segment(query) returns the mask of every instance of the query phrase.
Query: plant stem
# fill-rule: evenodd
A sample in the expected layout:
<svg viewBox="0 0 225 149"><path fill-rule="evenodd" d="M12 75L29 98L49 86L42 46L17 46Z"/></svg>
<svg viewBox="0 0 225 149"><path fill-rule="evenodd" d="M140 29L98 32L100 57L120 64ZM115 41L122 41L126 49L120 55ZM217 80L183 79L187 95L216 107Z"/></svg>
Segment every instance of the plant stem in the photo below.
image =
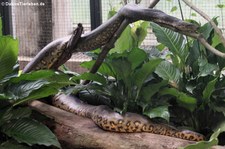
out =
<svg viewBox="0 0 225 149"><path fill-rule="evenodd" d="M150 4L148 8L152 8L156 6L156 4L161 0L153 0Z"/></svg>

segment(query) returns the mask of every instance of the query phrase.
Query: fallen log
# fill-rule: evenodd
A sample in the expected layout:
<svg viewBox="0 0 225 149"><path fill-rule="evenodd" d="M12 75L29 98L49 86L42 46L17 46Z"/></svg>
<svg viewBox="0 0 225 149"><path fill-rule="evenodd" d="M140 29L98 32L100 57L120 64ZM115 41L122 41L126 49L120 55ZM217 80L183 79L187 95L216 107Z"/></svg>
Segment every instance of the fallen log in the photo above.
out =
<svg viewBox="0 0 225 149"><path fill-rule="evenodd" d="M44 103L39 101L32 101L29 105L31 108L37 111L54 120L55 124L54 125L54 132L58 138L61 144L63 149L87 148L118 149L133 149L137 148L146 149L175 149L179 147L183 147L189 144L196 143L194 142L171 137L148 133L117 133L105 131L97 127L90 119L78 116L60 109Z"/></svg>

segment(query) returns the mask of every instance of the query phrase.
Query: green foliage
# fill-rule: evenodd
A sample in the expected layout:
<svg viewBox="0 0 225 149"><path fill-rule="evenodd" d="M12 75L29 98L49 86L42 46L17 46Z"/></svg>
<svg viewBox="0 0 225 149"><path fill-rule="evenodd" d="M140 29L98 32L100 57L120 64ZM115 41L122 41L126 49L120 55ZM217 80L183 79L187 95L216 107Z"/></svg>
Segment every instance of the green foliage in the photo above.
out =
<svg viewBox="0 0 225 149"><path fill-rule="evenodd" d="M23 145L24 144L19 144L19 143L13 140L10 140L6 141L0 144L0 148L3 149L33 149L31 147Z"/></svg>
<svg viewBox="0 0 225 149"><path fill-rule="evenodd" d="M27 147L35 144L49 146L53 145L60 148L60 144L54 134L44 125L31 118L31 111L29 108L16 106L16 105L32 100L37 99L58 93L60 88L69 85L73 84L73 82L69 81L69 77L65 74L47 70L43 70L19 75L17 60L18 50L18 41L9 36L0 36L0 68L1 66L0 75L0 136L6 135L8 139L4 140L0 140L1 145L0 146L1 148L5 148L7 146L12 148L18 145L18 148L30 148ZM18 143L24 143L28 145L19 145ZM17 144L15 140L18 142Z"/></svg>
<svg viewBox="0 0 225 149"><path fill-rule="evenodd" d="M37 144L42 145L48 146L53 145L57 147L60 147L60 145L57 140L57 139L53 133L44 125L36 121L29 118L20 118L22 119L11 120L11 122L5 123L2 127L1 131L8 135L9 137L13 137L16 140L21 143L25 143L29 145Z"/></svg>
<svg viewBox="0 0 225 149"><path fill-rule="evenodd" d="M190 38L186 38L182 35L153 23L150 23L160 45L153 49L147 54L143 49L137 48L140 44L138 41L142 41L142 38L138 38L137 33L135 36L131 34L134 42L125 42L130 45L121 45L122 51L118 50L118 52L113 51L105 60L98 72L98 76L100 75L102 79L97 79L97 75L85 78L81 76L77 78L84 79L93 80L93 82L83 88L88 95L98 95L98 99L100 99L115 110L121 112L131 111L143 114L151 118L162 118L179 126L191 128L208 136L213 132L217 134L223 132L222 126L217 129L215 129L219 123L225 123L225 96L224 91L225 79L223 73L225 65L224 59L218 57L209 52L196 40ZM198 29L211 45L224 52L225 50L220 40L208 22ZM200 148L208 147L218 143L217 139L218 135L213 135L209 141L200 142L197 146ZM90 69L94 63L94 60L80 64L84 67ZM132 33L136 33L136 27L129 29ZM196 21L188 20L197 24ZM142 30L146 30L146 25ZM124 31L128 35L129 31ZM123 42L118 41L119 45ZM144 38L145 32L142 33ZM123 41L126 39L118 39ZM125 36L123 38L129 39ZM213 20L216 22L216 18Z"/></svg>
<svg viewBox="0 0 225 149"><path fill-rule="evenodd" d="M132 30L131 34L134 39L133 42L136 42L134 46L138 47L138 45L139 47L147 35L147 29L149 26L149 22L145 21L138 21L134 23L134 26L130 29Z"/></svg>
<svg viewBox="0 0 225 149"><path fill-rule="evenodd" d="M162 60L163 59L156 58L155 59L151 59L147 62L143 64L141 68L136 72L134 77L136 80L135 79L135 84L139 90L143 87L144 83L153 72L158 65L159 65Z"/></svg>
<svg viewBox="0 0 225 149"><path fill-rule="evenodd" d="M109 53L113 53L117 52L122 53L127 50L130 50L134 48L138 48L141 44L145 38L147 34L147 28L149 27L149 23L145 21L138 21L133 24L133 27L129 26L126 27L126 28L121 35L117 41L116 40L115 47L109 51L111 52ZM125 43L127 44L124 44Z"/></svg>
<svg viewBox="0 0 225 149"><path fill-rule="evenodd" d="M9 36L0 36L0 68L0 79L1 79L5 76L13 72L13 67L14 67L16 63L18 54L18 41Z"/></svg>
<svg viewBox="0 0 225 149"><path fill-rule="evenodd" d="M154 23L151 23L152 28L157 38L157 41L168 47L169 49L173 54L171 55L170 56L173 62L173 66L174 65L179 68L183 69L185 64L186 59L188 55L188 51L186 47L185 46L185 42L184 37L180 34L173 31L169 29L164 28Z"/></svg>
<svg viewBox="0 0 225 149"><path fill-rule="evenodd" d="M177 6L173 6L170 11L170 12L174 12L177 11Z"/></svg>
<svg viewBox="0 0 225 149"><path fill-rule="evenodd" d="M55 71L43 70L39 70L41 71L32 72L28 74L21 74L20 76L16 75L9 76L3 79L0 84L0 95L1 93L0 99L4 99L11 100L9 101L15 105L16 105L20 103L30 101L28 100L33 100L45 97L56 94L59 90L60 88L68 85L72 83L67 75L59 73L53 72Z"/></svg>
<svg viewBox="0 0 225 149"><path fill-rule="evenodd" d="M174 65L167 61L163 61L163 62L159 64L155 71L156 74L165 80L169 81L172 85L173 84L174 87L177 87L179 82L181 78L181 73L179 69L174 66Z"/></svg>
<svg viewBox="0 0 225 149"><path fill-rule="evenodd" d="M98 74L86 73L85 73L81 74L82 75L72 77L72 80L90 80L98 82L102 84L102 85L106 85L106 81L104 77Z"/></svg>
<svg viewBox="0 0 225 149"><path fill-rule="evenodd" d="M149 110L145 110L143 114L146 115L151 118L159 118L159 117L163 118L169 122L170 115L169 113L168 106L164 105L165 106L161 106L154 108L153 108L148 111Z"/></svg>
<svg viewBox="0 0 225 149"><path fill-rule="evenodd" d="M2 36L2 17L0 15L0 36Z"/></svg>
<svg viewBox="0 0 225 149"><path fill-rule="evenodd" d="M196 17L198 15L195 13L191 13L191 16Z"/></svg>
<svg viewBox="0 0 225 149"><path fill-rule="evenodd" d="M225 8L225 5L223 4L218 4L215 6L221 9Z"/></svg>
<svg viewBox="0 0 225 149"><path fill-rule="evenodd" d="M134 111L138 109L141 109L147 113L147 107L149 108L148 102L150 97L156 94L152 90L152 88L148 87L147 83L152 76L155 69L160 63L163 60L159 58L153 58L149 59L146 52L139 48L135 48L129 51L126 51L120 54L116 53L109 55L103 64L99 69L98 74L104 77L105 79L104 83L96 80L98 78L93 78L89 77L89 80L97 81L99 84L92 83L88 89L90 93L91 92L96 92L111 99L114 107L118 110L122 112L130 111ZM150 114L168 119L168 114L162 113L169 110L165 108L157 109L159 110L154 110L150 112ZM85 62L81 64L83 67L90 68L94 61L89 62ZM167 83L163 82L158 84L157 83L158 89ZM149 92L153 92L149 97ZM82 77L82 74L79 76ZM95 91L90 91L90 90L94 90Z"/></svg>
<svg viewBox="0 0 225 149"><path fill-rule="evenodd" d="M57 147L60 147L56 137L54 135L46 126L30 118L31 114L31 110L30 109L25 107L21 108L4 108L1 106L0 124L0 128L1 132L2 132L10 137L14 138L16 140L20 143L25 143L29 145L37 144L41 145L45 145L48 146L53 145Z"/></svg>
<svg viewBox="0 0 225 149"><path fill-rule="evenodd" d="M25 143L29 145L33 145L36 144L48 146L53 145L59 148L60 148L60 145L55 136L46 126L30 118L31 110L26 108L22 108L18 109L11 108L6 110L1 110L1 117L0 119L1 123L0 128L1 132L8 136L9 137L11 137L16 140L20 143Z"/></svg>
<svg viewBox="0 0 225 149"><path fill-rule="evenodd" d="M224 108L223 111L221 108L225 103L220 94L223 89L221 88L224 84L224 75L221 75L224 68L224 60L210 53L201 45L195 40L191 39L187 40L181 35L172 31L163 28L155 24L152 24L153 31L156 36L158 41L169 49L170 53L168 51L168 54L172 62L168 62L164 61L156 68L155 73L164 80L168 80L171 87L161 89L159 92L162 96L167 95L174 97L176 97L176 101L179 106L183 107L189 111L182 109L178 110L174 109L171 110L171 115L176 115L177 117L175 121L181 125L194 128L195 130L202 131L207 130L214 131L215 126L221 123L225 122ZM198 29L209 42L215 47L219 48L221 51L225 51L225 48L221 44L218 37L214 33L214 31L210 25L207 23ZM206 148L218 143L217 138L218 134L216 137L207 141L201 142L195 147L195 145L189 148ZM174 114L178 112L183 113L179 115ZM218 103L221 103L220 107ZM216 19L213 20L216 22Z"/></svg>
<svg viewBox="0 0 225 149"><path fill-rule="evenodd" d="M201 141L195 144L192 144L187 146L183 148L178 148L181 149L207 149L212 147L213 146L217 145L218 143L218 137L221 132L225 131L225 130L224 130L219 129L215 131L211 136L209 140L210 141Z"/></svg>
<svg viewBox="0 0 225 149"><path fill-rule="evenodd" d="M117 41L116 40L115 46L114 48L110 50L110 53L118 52L122 53L124 51L132 48L133 43L133 39L131 35L131 27L129 26L128 25L121 35ZM128 43L129 44L124 44L124 43Z"/></svg>

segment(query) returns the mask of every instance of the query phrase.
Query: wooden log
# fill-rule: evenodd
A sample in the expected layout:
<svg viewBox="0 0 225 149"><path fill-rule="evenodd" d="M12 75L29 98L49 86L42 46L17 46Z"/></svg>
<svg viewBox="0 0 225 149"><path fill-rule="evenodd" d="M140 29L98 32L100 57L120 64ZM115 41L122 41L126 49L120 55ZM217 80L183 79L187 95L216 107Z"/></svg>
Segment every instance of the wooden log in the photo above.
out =
<svg viewBox="0 0 225 149"><path fill-rule="evenodd" d="M55 107L49 105L39 101L34 101L29 104L31 108L41 113L55 121L55 127L54 132L58 138L63 148L63 149L86 148L92 148L115 149L133 149L137 148L146 149L175 149L179 147L183 147L194 142L166 136L148 133L117 133L105 131L96 126L91 119L80 117L74 114L65 111Z"/></svg>

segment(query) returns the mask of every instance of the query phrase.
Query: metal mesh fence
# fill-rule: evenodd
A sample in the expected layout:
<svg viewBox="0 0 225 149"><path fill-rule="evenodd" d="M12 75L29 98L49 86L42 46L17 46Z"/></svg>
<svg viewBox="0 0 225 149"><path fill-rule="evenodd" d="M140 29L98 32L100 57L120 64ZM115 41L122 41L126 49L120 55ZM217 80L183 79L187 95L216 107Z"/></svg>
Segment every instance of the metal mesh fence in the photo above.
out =
<svg viewBox="0 0 225 149"><path fill-rule="evenodd" d="M12 5L13 33L14 36L19 38L20 44L20 60L25 63L31 59L34 56L48 43L53 40L67 35L71 33L78 23L83 23L85 34L91 30L90 7L90 0L23 0L22 2L19 0L12 0L13 4L23 3L20 5ZM212 18L218 16L219 27L225 32L225 14L224 8L217 7L218 4L225 4L225 2L221 0L192 0L192 3L206 13ZM181 14L178 3L178 0L172 0L170 1L161 1L157 4L156 8L161 10L171 15L176 17L181 18ZM122 6L122 0L101 0L102 12L102 16L103 24L108 18L108 12L113 8L118 11ZM185 19L193 19L198 22L205 23L206 21L187 6L181 2L181 6L183 14ZM148 47L156 45L157 43L155 36L152 33L150 28L149 32L143 44L143 45ZM70 61L71 62L71 66L75 66L74 62L81 62L89 58L84 55L79 53L79 54L74 55ZM144 6L148 7L151 1L152 0L142 0L140 4ZM39 5L21 5L25 3L31 3ZM126 0L129 2L135 2L135 0ZM174 11L170 11L173 9Z"/></svg>
<svg viewBox="0 0 225 149"><path fill-rule="evenodd" d="M211 17L209 18L218 17L218 22L219 26L223 32L224 36L225 34L225 8L219 8L218 5L221 4L225 5L225 1L219 0L200 0L202 1L196 0L192 0L191 2L197 7ZM169 1L163 0L157 4L155 8L163 11L168 14L176 17L182 19L180 10L178 0L173 0ZM103 21L106 21L109 10L113 8L117 10L122 6L123 2L124 1L118 0L103 0L102 3ZM183 15L184 15L184 19L192 19L203 24L208 22L196 13L189 7L181 1L181 7ZM148 34L143 43L143 46L147 47L156 45L157 43L155 36L152 34L151 29L149 29ZM148 7L150 4L151 0L141 0L140 4L143 6ZM128 0L126 1L131 2L135 3L136 0ZM174 10L174 11L171 10L175 9Z"/></svg>

